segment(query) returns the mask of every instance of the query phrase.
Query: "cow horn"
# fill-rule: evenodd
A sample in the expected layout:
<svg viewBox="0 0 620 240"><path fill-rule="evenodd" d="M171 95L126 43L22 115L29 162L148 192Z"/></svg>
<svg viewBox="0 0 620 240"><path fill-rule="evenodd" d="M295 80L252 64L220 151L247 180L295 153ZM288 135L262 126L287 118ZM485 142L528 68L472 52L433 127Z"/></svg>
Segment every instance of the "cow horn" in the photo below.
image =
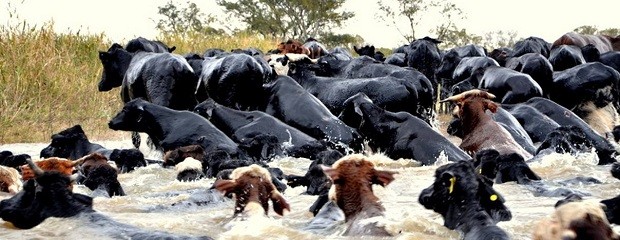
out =
<svg viewBox="0 0 620 240"><path fill-rule="evenodd" d="M74 174L75 175L71 175L70 177L70 181L71 183L75 183L77 180L78 176Z"/></svg>
<svg viewBox="0 0 620 240"><path fill-rule="evenodd" d="M35 176L40 176L44 174L44 171L37 165L33 162L31 158L27 158L26 161L28 165L32 170L34 172Z"/></svg>
<svg viewBox="0 0 620 240"><path fill-rule="evenodd" d="M454 102L462 100L464 97L462 93L460 94L459 94L452 96L440 101L440 103L446 102L448 101L452 101Z"/></svg>
<svg viewBox="0 0 620 240"><path fill-rule="evenodd" d="M72 162L72 166L76 166L81 164L91 155L86 155L88 156L85 156L77 160L73 161Z"/></svg>
<svg viewBox="0 0 620 240"><path fill-rule="evenodd" d="M310 60L312 63L317 64L318 63L318 59L310 59Z"/></svg>

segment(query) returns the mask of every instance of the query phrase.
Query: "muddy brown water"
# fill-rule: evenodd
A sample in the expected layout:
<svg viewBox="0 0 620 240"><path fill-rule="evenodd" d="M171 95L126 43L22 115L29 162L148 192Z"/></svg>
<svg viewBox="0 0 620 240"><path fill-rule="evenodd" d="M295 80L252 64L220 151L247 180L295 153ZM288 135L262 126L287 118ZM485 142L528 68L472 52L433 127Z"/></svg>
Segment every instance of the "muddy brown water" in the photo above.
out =
<svg viewBox="0 0 620 240"><path fill-rule="evenodd" d="M304 187L288 188L283 194L291 206L291 211L280 218L271 209L268 217L259 216L240 221L232 218L234 201L224 198L218 193L213 194L215 201L202 206L182 204L201 194L205 195L215 179L204 179L194 182L178 182L173 169L166 169L156 165L152 165L118 176L127 196L107 198L94 197L94 208L99 212L117 221L133 225L146 230L155 230L190 236L210 236L216 239L356 239L342 236L345 227L343 223L329 230L310 232L303 229L313 217L308 211L316 196L303 195ZM386 210L385 218L380 220L394 236L386 239L460 239L460 234L444 227L442 217L418 204L419 193L434 181L434 171L447 161L440 158L435 166L420 166L410 159L393 160L376 153L373 158L379 168L399 171L395 180L386 187L374 186L375 193L381 200ZM620 194L620 182L609 174L610 166L596 166L596 155L591 152L577 156L565 154L555 154L544 157L542 161L530 164L531 168L553 187L560 187L558 181L580 176L595 177L604 183L594 185L570 185L571 189L592 194L585 199L598 200L614 197ZM497 225L507 231L512 239L531 239L532 232L537 221L553 212L555 203L562 198L536 197L525 187L514 183L494 184L494 189L504 196L506 201L505 205L511 210L513 217L511 221L501 222ZM107 233L115 230L88 225L80 218L50 218L30 230L18 230L0 219L0 239L111 239ZM273 160L269 165L280 168L287 174L304 174L310 163L308 159L282 158ZM9 150L15 153L26 153L36 158L47 143L33 144L12 144L0 145L0 150ZM95 141L109 148L131 148L131 142L128 138L116 141ZM91 191L79 184L73 191L89 195ZM141 148L151 158L161 158L161 154ZM8 198L9 194L2 194L0 199ZM458 139L449 139L458 144Z"/></svg>

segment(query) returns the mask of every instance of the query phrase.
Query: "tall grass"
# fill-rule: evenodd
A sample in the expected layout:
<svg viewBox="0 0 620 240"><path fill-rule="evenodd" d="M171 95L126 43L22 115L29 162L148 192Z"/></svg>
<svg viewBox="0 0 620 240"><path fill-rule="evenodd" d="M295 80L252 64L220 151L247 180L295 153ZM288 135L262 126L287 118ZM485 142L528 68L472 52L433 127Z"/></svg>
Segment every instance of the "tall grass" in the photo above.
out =
<svg viewBox="0 0 620 240"><path fill-rule="evenodd" d="M98 51L107 49L111 44L103 34L95 35L82 35L78 33L59 34L54 32L52 22L36 28L24 23L15 26L0 26L0 144L20 142L47 142L52 134L76 124L81 124L87 135L93 139L111 139L129 136L109 129L107 123L122 106L118 88L107 92L98 92L97 85L101 76L102 66L98 58ZM275 48L277 41L255 37L250 35L226 36L207 36L196 34L189 34L182 36L173 35L161 36L159 40L178 49L174 52L181 54L191 52L202 53L208 48L221 48L226 49L256 47L264 51Z"/></svg>

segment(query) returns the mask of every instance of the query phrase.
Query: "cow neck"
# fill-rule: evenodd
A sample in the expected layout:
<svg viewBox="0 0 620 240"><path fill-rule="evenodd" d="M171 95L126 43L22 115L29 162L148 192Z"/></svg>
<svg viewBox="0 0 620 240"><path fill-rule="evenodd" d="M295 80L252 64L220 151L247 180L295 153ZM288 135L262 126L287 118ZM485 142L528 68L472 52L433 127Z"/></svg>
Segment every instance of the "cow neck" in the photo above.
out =
<svg viewBox="0 0 620 240"><path fill-rule="evenodd" d="M80 138L76 143L76 146L75 151L72 152L69 157L70 159L75 160L82 157L87 155L93 152L92 145L93 145L88 139L84 138Z"/></svg>
<svg viewBox="0 0 620 240"><path fill-rule="evenodd" d="M375 196L372 190L372 186L367 183L370 189L361 189L366 187L364 186L358 186L357 189L349 190L341 189L336 191L339 193L337 197L337 204L341 209L344 213L347 222L358 218L369 218L378 216L382 216L385 209L380 203L379 199Z"/></svg>
<svg viewBox="0 0 620 240"><path fill-rule="evenodd" d="M125 76L134 57L135 55L136 57L137 53L132 53L128 52L125 50L119 50L119 53L117 57L119 59L120 65L119 63L120 71L120 76Z"/></svg>
<svg viewBox="0 0 620 240"><path fill-rule="evenodd" d="M461 116L460 116L463 129L463 135L467 136L474 132L480 124L489 121L493 121L490 116L485 113L485 109L482 102L483 99L478 98L476 99L471 99L464 102Z"/></svg>
<svg viewBox="0 0 620 240"><path fill-rule="evenodd" d="M459 203L455 203L448 208L444 216L444 224L447 228L461 231L465 233L469 232L474 228L479 226L483 226L493 224L493 221L490 216L486 213L477 200L469 201L465 200L465 201Z"/></svg>
<svg viewBox="0 0 620 240"><path fill-rule="evenodd" d="M230 136L233 134L235 130L252 123L254 118L248 118L252 113L233 109L217 104L212 110L212 115L210 121L226 134Z"/></svg>
<svg viewBox="0 0 620 240"><path fill-rule="evenodd" d="M387 119L387 112L379 107L372 103L361 103L359 107L362 111L364 116L363 115L364 122L363 126L367 127L360 127L360 129L371 129L373 133L374 137L377 141L373 142L383 142L385 143L380 145L389 145L392 143L383 141L382 139L390 135L382 131L383 127L380 126L385 124L391 119ZM397 127L393 128L396 129Z"/></svg>
<svg viewBox="0 0 620 240"><path fill-rule="evenodd" d="M314 72L302 64L298 68L296 73L292 75L292 78L300 85L305 89L313 88L314 87L318 84L319 80Z"/></svg>
<svg viewBox="0 0 620 240"><path fill-rule="evenodd" d="M172 133L175 129L172 127L174 123L178 124L182 118L179 115L180 111L171 110L165 107L154 104L148 104L144 106L144 114L148 115L142 117L149 122L144 123L146 130L145 132L152 138L154 138L158 141L162 141L164 137Z"/></svg>
<svg viewBox="0 0 620 240"><path fill-rule="evenodd" d="M339 61L336 65L335 63L335 68L330 66L331 69L329 70L333 70L334 74L331 75L333 76L337 76L345 74L345 71L344 73L346 66L347 66L352 63L353 60L347 60L343 61Z"/></svg>

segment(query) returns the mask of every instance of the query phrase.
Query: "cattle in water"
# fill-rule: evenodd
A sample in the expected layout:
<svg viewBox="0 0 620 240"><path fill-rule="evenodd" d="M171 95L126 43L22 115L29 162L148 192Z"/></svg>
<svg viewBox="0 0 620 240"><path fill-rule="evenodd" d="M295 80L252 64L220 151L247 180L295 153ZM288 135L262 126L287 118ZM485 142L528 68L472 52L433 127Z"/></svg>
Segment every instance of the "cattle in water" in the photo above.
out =
<svg viewBox="0 0 620 240"><path fill-rule="evenodd" d="M313 38L308 38L303 45L303 47L307 48L309 51L308 57L312 59L316 59L329 53L326 47L315 39Z"/></svg>
<svg viewBox="0 0 620 240"><path fill-rule="evenodd" d="M506 67L513 70L523 73L528 74L534 81L538 83L542 90L543 96L547 96L553 83L553 73L555 69L546 57L541 54L535 53L528 53L518 57L512 58L506 63Z"/></svg>
<svg viewBox="0 0 620 240"><path fill-rule="evenodd" d="M600 165L608 164L616 162L615 157L618 153L610 142L594 131L584 120L568 109L548 99L537 97L531 99L526 102L522 103L524 105L528 105L554 121L559 125L564 126L576 126L581 128L596 150L599 160ZM512 106L509 105L503 106L511 109L520 105L520 103Z"/></svg>
<svg viewBox="0 0 620 240"><path fill-rule="evenodd" d="M554 212L548 217L541 219L537 224L533 233L533 240L564 239L599 239L616 240L620 238L614 231L611 226L600 203L592 201L570 201L556 207Z"/></svg>
<svg viewBox="0 0 620 240"><path fill-rule="evenodd" d="M54 171L44 171L28 159L28 164L33 171L35 178L29 180L24 183L24 189L13 197L0 201L0 217L5 221L20 229L32 229L50 217L61 218L75 218L80 222L81 226L92 227L93 231L102 231L102 229L114 229L112 230L104 230L108 237L116 239L139 239L206 240L213 239L205 236L201 237L181 236L159 231L146 230L130 225L118 222L94 210L92 197L72 192L71 187L73 179L61 173Z"/></svg>
<svg viewBox="0 0 620 240"><path fill-rule="evenodd" d="M77 166L79 175L77 181L77 183L84 185L95 193L100 193L107 197L118 196L125 196L125 193L118 179L118 169L108 164L108 159L104 156L98 153L92 153L78 160L83 162Z"/></svg>
<svg viewBox="0 0 620 240"><path fill-rule="evenodd" d="M390 236L390 233L377 223L377 220L370 221L369 218L375 219L384 215L385 209L381 204L379 198L375 196L372 189L372 185L375 184L385 187L394 180L393 174L397 174L397 172L385 170L378 170L368 158L360 154L353 154L344 157L334 163L332 167L322 166L324 172L331 180L333 184L329 197L344 213L346 222L348 226L344 233L345 235L354 236L366 235L383 236Z"/></svg>
<svg viewBox="0 0 620 240"><path fill-rule="evenodd" d="M495 183L503 183L515 181L519 184L527 184L532 181L541 180L541 178L533 171L529 167L525 161L520 155L513 153L501 155L495 149L486 149L476 153L474 166L476 167L478 173L490 179L495 181Z"/></svg>
<svg viewBox="0 0 620 240"><path fill-rule="evenodd" d="M195 107L194 111L206 118L234 141L240 144L253 141L257 141L259 153L258 154L261 160L269 161L275 155L285 155L295 157L302 157L311 159L315 159L316 154L327 149L324 145L316 139L266 113L259 111L243 111L232 109L217 103L209 98ZM275 138L275 142L259 142L271 138Z"/></svg>
<svg viewBox="0 0 620 240"><path fill-rule="evenodd" d="M259 109L277 118L292 127L296 128L314 138L328 142L344 151L343 147L355 150L360 150L362 146L362 139L356 130L346 125L330 112L321 101L309 93L293 79L287 76L279 76L275 81L264 85L267 100L263 107Z"/></svg>
<svg viewBox="0 0 620 240"><path fill-rule="evenodd" d="M132 53L127 51L117 44L113 44L106 52L100 51L99 58L103 66L103 72L99 86L99 91L108 91L116 87L121 87L121 97L124 103L136 98L143 98L152 103L178 110L190 109L197 104L194 94L197 84L197 80L193 70L189 64L182 56L170 53L163 53L141 52Z"/></svg>
<svg viewBox="0 0 620 240"><path fill-rule="evenodd" d="M142 51L146 52L163 53L172 53L176 48L175 46L169 47L161 41L156 41L145 39L147 38L139 37L129 41L125 47L128 52L135 52Z"/></svg>
<svg viewBox="0 0 620 240"><path fill-rule="evenodd" d="M268 211L269 201L271 200L274 211L279 215L283 215L285 211L290 211L290 207L286 200L276 188L270 180L272 176L268 170L257 165L252 165L245 167L241 167L233 170L230 176L231 180L223 179L217 179L212 187L225 194L229 193L233 193L236 199L234 216L245 215L251 216L256 214L267 215Z"/></svg>
<svg viewBox="0 0 620 240"><path fill-rule="evenodd" d="M303 176L291 175L286 176L288 186L292 187L303 186L307 187L305 193L312 195L320 195L324 197L324 200L327 200L327 195L331 186L331 182L322 170L321 165L326 166L332 166L334 162L335 162L344 156L343 154L335 150L325 150L327 151L320 152L310 165L307 172ZM315 215L318 211L326 202L323 202L316 208L312 211Z"/></svg>
<svg viewBox="0 0 620 240"><path fill-rule="evenodd" d="M620 51L620 48L618 48L619 42L620 44L620 39L602 35L595 35L581 34L574 32L569 32L564 34L554 41L552 45L553 47L561 45L574 45L580 48L585 46L589 44L593 44L597 48L601 54L611 51Z"/></svg>
<svg viewBox="0 0 620 240"><path fill-rule="evenodd" d="M518 57L525 54L530 53L538 53L548 58L550 54L551 44L547 42L543 39L538 37L532 37L534 36L518 41L514 45L513 50L508 57Z"/></svg>
<svg viewBox="0 0 620 240"><path fill-rule="evenodd" d="M179 147L173 150L168 150L170 151L165 152L163 159L162 167L169 167L174 166L183 161L187 158L192 158L199 161L204 162L206 156L205 151L203 147L195 144L196 145L191 145Z"/></svg>
<svg viewBox="0 0 620 240"><path fill-rule="evenodd" d="M364 93L379 106L387 110L396 112L403 111L410 113L419 117L424 118L418 111L418 92L416 88L412 83L393 76L388 76L368 78L350 78L324 77L316 76L312 69L315 65L307 61L289 62L289 75L294 79L311 94L318 98L335 116L342 111L344 102L350 97L358 93Z"/></svg>
<svg viewBox="0 0 620 240"><path fill-rule="evenodd" d="M493 94L499 99L501 103L517 103L526 101L533 97L541 97L543 93L541 86L528 75L504 67L490 66L485 69L483 75L472 76L471 81L474 77L478 78L478 87L476 88L484 89Z"/></svg>
<svg viewBox="0 0 620 240"><path fill-rule="evenodd" d="M533 107L528 105L522 104L516 104L512 105L508 104L502 104L502 108L506 109L521 125L531 139L533 143L539 143L543 141L549 133L561 126L556 122Z"/></svg>
<svg viewBox="0 0 620 240"><path fill-rule="evenodd" d="M488 115L484 111L489 110L494 113L499 109L499 105L490 100L496 97L487 92L475 89L448 98L441 101L450 101L455 102L458 108L455 108L456 115L461 121L461 126L463 130L463 138L460 147L467 152L474 154L479 151L490 148L496 149L501 154L517 153L525 159L529 159L533 156L520 146L510 134L509 132L502 127Z"/></svg>
<svg viewBox="0 0 620 240"><path fill-rule="evenodd" d="M76 160L72 160L61 158L54 157L50 157L34 162L38 167L46 171L55 171L62 174L66 176L71 176L74 171L74 167L79 165L83 163L85 159L83 158ZM36 177L36 173L29 164L21 166L22 180L26 181L32 179Z"/></svg>
<svg viewBox="0 0 620 240"><path fill-rule="evenodd" d="M90 142L88 138L80 125L73 125L75 126L63 130L51 136L51 143L40 151L40 157L44 158L56 157L72 159L76 160L93 153L97 153L101 154L110 161L114 161L122 173L133 171L136 167L142 167L147 165L144 155L137 149L107 149L99 144Z"/></svg>
<svg viewBox="0 0 620 240"><path fill-rule="evenodd" d="M177 177L175 178L179 181L195 181L205 177L205 175L203 171L203 167L202 162L198 160L191 157L187 157L182 161L175 165L175 170Z"/></svg>
<svg viewBox="0 0 620 240"><path fill-rule="evenodd" d="M249 55L236 53L224 55L218 57L206 58L203 63L197 89L195 89L196 99L201 102L209 98L213 99L217 102L226 106L237 109L256 109L256 102L261 101L259 100L262 84L269 81L272 76L272 70L268 63L261 57L253 57Z"/></svg>
<svg viewBox="0 0 620 240"><path fill-rule="evenodd" d="M241 155L238 145L204 118L197 114L189 111L178 111L148 102L141 99L134 99L124 105L123 109L115 116L111 119L108 125L112 130L132 131L143 132L148 134L155 144L162 147L164 152L183 146L198 144L209 153L220 149L233 158Z"/></svg>
<svg viewBox="0 0 620 240"><path fill-rule="evenodd" d="M384 110L375 104L363 93L358 93L345 102L345 109L339 117L348 125L356 127L361 134L369 141L368 144L375 149L380 149L389 157L393 159L406 158L417 160L424 165L433 165L442 154L446 156L450 161L465 160L472 159L466 153L457 147L419 118L405 112L392 112Z"/></svg>
<svg viewBox="0 0 620 240"><path fill-rule="evenodd" d="M434 90L436 91L438 82L437 81L435 75L436 70L439 66L441 62L441 55L437 44L442 43L439 40L428 37L425 37L421 39L417 39L413 41L405 48L407 61L407 65L421 72L430 80ZM433 95L434 99L437 97Z"/></svg>
<svg viewBox="0 0 620 240"><path fill-rule="evenodd" d="M585 133L582 129L578 127L573 125L567 126L560 126L555 129L549 133L541 143L536 151L537 156L547 150L550 152L576 154L585 152L589 152L593 146L591 141L587 137Z"/></svg>
<svg viewBox="0 0 620 240"><path fill-rule="evenodd" d="M472 240L479 239L509 239L507 233L495 224L500 221L508 221L512 218L512 214L504 204L505 201L503 197L493 189L491 184L486 181L484 176L475 174L473 164L469 161L460 161L439 167L435 172L435 182L421 192L418 200L426 209L430 209L442 215L444 222L444 227L464 233L464 239Z"/></svg>
<svg viewBox="0 0 620 240"><path fill-rule="evenodd" d="M22 172L21 171L20 167L25 164L26 164L26 159L30 159L31 157L30 155L26 154L21 154L15 155L10 151L1 151L0 154L0 165L10 167L15 169L19 172Z"/></svg>
<svg viewBox="0 0 620 240"><path fill-rule="evenodd" d="M619 99L619 88L620 74L612 68L597 62L583 64L563 71L553 73L554 81L552 91L550 91L550 99L559 104L569 109L572 109L585 102L590 101L594 103L597 107L601 108L611 103L613 103Z"/></svg>

